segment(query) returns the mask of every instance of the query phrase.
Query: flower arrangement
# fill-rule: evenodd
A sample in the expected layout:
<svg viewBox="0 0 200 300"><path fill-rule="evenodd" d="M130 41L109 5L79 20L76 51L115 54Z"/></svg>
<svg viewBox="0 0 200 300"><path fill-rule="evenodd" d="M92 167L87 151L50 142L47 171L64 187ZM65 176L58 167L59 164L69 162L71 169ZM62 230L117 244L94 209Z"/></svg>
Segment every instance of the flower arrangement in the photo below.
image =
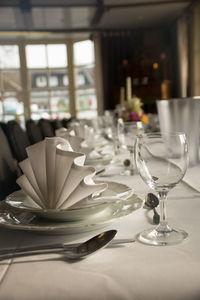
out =
<svg viewBox="0 0 200 300"><path fill-rule="evenodd" d="M125 109L122 114L122 118L123 116L126 120L137 121L141 121L145 124L148 124L149 122L148 116L145 113L142 108L143 104L140 98L133 96L132 98L125 102Z"/></svg>
<svg viewBox="0 0 200 300"><path fill-rule="evenodd" d="M132 89L131 78L129 77L127 77L126 82L126 101L124 100L124 96L125 90L123 86L121 89L120 101L121 111L121 116L124 120L129 121L140 121L144 123L144 124L148 124L149 122L148 116L147 116L142 108L143 104L140 98L139 98L135 96L136 95L132 96Z"/></svg>

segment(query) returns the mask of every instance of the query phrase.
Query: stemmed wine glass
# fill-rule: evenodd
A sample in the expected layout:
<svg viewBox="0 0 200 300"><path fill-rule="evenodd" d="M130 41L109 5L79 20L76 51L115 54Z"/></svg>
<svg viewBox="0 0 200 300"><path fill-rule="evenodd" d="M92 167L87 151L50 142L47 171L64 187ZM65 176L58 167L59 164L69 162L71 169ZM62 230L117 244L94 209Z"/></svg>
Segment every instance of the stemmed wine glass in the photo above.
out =
<svg viewBox="0 0 200 300"><path fill-rule="evenodd" d="M135 162L134 156L134 152L135 146L136 136L144 131L142 122L138 121L136 122L132 121L128 121L126 122L121 119L119 119L118 122L118 138L120 143L122 147L124 147L129 151L130 157L130 164L129 169L127 173L129 175L134 175L136 169L134 164Z"/></svg>
<svg viewBox="0 0 200 300"><path fill-rule="evenodd" d="M173 228L168 225L166 213L166 200L168 192L179 183L184 176L187 168L188 160L188 149L185 133L147 133L138 136L136 140L135 153L136 166L140 175L146 184L157 192L160 204L160 224L155 228L147 230L139 234L138 238L141 242L152 245L171 245L179 243L186 239L188 235L185 231Z"/></svg>

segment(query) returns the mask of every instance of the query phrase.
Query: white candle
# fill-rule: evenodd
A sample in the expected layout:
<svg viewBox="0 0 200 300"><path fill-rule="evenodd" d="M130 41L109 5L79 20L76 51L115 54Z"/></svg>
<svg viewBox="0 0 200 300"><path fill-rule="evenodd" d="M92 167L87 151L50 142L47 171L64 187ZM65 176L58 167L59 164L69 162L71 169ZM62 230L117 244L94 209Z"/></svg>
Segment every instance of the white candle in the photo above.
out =
<svg viewBox="0 0 200 300"><path fill-rule="evenodd" d="M130 100L132 97L132 88L131 81L131 77L127 77L126 80L126 94L127 100Z"/></svg>
<svg viewBox="0 0 200 300"><path fill-rule="evenodd" d="M120 89L120 105L123 106L124 105L125 97L125 89L126 88L122 87Z"/></svg>

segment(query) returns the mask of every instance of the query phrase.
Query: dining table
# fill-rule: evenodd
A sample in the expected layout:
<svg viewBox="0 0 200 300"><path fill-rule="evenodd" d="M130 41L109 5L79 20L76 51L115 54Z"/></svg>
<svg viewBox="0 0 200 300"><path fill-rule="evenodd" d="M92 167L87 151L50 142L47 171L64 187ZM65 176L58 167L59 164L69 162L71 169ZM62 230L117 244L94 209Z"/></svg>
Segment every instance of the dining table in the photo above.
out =
<svg viewBox="0 0 200 300"><path fill-rule="evenodd" d="M185 177L169 193L167 203L167 212L169 224L185 230L188 234L188 238L182 243L171 246L151 246L140 242L137 238L139 233L145 229L156 226L153 222L153 211L143 206L146 194L152 191L143 181L137 171L132 175L123 175L115 170L114 163L109 165L108 172L103 172L96 176L96 181L112 182L125 185L133 189L133 193L143 201L141 207L128 214L104 223L101 228L92 227L75 233L70 232L59 234L50 231L46 232L24 230L14 226L10 228L0 222L0 251L7 248L18 249L22 247L60 243L78 243L86 240L105 230L114 229L118 231L114 239L130 239L130 242L119 244L111 244L84 259L71 261L67 260L64 255L59 253L41 254L24 257L10 258L0 261L0 300L40 300L45 299L102 300L200 300L200 169L200 161L198 165L188 168Z"/></svg>

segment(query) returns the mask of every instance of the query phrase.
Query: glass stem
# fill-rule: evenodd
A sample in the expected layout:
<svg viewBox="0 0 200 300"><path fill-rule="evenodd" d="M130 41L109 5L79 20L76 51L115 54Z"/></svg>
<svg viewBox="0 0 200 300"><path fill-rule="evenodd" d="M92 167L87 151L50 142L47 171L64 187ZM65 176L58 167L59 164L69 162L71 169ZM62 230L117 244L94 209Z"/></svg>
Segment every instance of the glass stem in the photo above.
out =
<svg viewBox="0 0 200 300"><path fill-rule="evenodd" d="M135 172L134 167L134 150L132 149L128 150L130 151L130 167L131 175L134 175L134 170Z"/></svg>
<svg viewBox="0 0 200 300"><path fill-rule="evenodd" d="M168 226L166 210L166 200L168 192L169 191L160 191L162 192L158 192L159 203L160 207L160 222L157 229L159 231L169 231L170 229L170 227Z"/></svg>

